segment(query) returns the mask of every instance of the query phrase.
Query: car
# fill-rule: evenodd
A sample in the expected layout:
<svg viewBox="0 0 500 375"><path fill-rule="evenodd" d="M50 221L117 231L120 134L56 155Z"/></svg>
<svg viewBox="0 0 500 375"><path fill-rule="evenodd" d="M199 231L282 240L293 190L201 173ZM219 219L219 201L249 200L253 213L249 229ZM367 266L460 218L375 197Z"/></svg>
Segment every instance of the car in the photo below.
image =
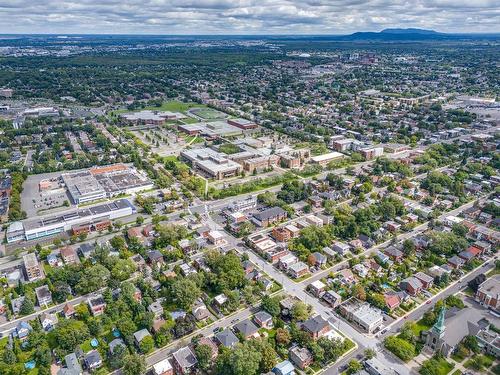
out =
<svg viewBox="0 0 500 375"><path fill-rule="evenodd" d="M402 318L407 319L408 317L408 315L406 315Z"/></svg>
<svg viewBox="0 0 500 375"><path fill-rule="evenodd" d="M379 333L382 335L386 333L387 332L387 328L385 329L384 329Z"/></svg>
<svg viewBox="0 0 500 375"><path fill-rule="evenodd" d="M221 331L222 329L222 327L217 327L213 329L213 333L217 333Z"/></svg>
<svg viewBox="0 0 500 375"><path fill-rule="evenodd" d="M430 299L426 301L426 304L431 304L432 301Z"/></svg>

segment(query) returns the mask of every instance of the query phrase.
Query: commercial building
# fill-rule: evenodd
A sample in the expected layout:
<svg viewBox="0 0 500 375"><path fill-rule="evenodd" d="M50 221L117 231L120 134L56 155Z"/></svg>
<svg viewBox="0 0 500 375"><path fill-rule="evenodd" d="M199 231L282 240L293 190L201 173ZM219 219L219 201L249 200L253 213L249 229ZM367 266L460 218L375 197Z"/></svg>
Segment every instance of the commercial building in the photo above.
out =
<svg viewBox="0 0 500 375"><path fill-rule="evenodd" d="M116 164L102 167L95 167L88 170L62 174L62 179L71 197L75 204L79 204L122 194L133 194L142 191L152 189L154 186L151 180L144 174L135 169L124 164Z"/></svg>
<svg viewBox="0 0 500 375"><path fill-rule="evenodd" d="M258 127L256 123L246 119L240 118L236 118L238 119L228 119L227 122L229 124L244 130L254 129Z"/></svg>
<svg viewBox="0 0 500 375"><path fill-rule="evenodd" d="M205 122L190 124L184 124L178 125L178 130L190 135L201 135L207 138L211 139L215 139L220 137L224 137L237 136L243 134L243 129L235 126L225 121L216 121L205 123Z"/></svg>
<svg viewBox="0 0 500 375"><path fill-rule="evenodd" d="M311 159L313 163L318 164L322 166L325 166L331 162L337 160L344 158L344 154L337 152L332 152L325 154L321 155L312 157Z"/></svg>
<svg viewBox="0 0 500 375"><path fill-rule="evenodd" d="M255 171L262 171L267 168L274 167L278 166L279 160L280 162L280 157L276 155L272 155L268 156L262 156L248 159L243 162L244 169L250 173L252 173Z"/></svg>
<svg viewBox="0 0 500 375"><path fill-rule="evenodd" d="M223 154L208 148L199 148L201 149L183 150L181 153L181 157L190 162L193 168L203 172L212 178L219 180L228 177L238 175L242 169L241 165L229 159Z"/></svg>
<svg viewBox="0 0 500 375"><path fill-rule="evenodd" d="M120 115L120 119L125 122L132 125L160 125L164 124L168 120L176 120L186 118L186 116L180 113L173 112L167 111L160 111L142 110L144 111L124 113Z"/></svg>
<svg viewBox="0 0 500 375"><path fill-rule="evenodd" d="M42 217L34 219L27 219L21 223L22 229L17 222L10 225L14 226L13 230L9 227L7 231L8 235L8 242L15 242L21 240L32 240L57 234L77 228L85 227L87 232L98 230L100 224L108 222L115 219L125 217L131 215L136 212L136 209L128 199L121 199L108 203L106 203L87 208L68 211L54 216ZM20 236L23 232L23 237Z"/></svg>
<svg viewBox="0 0 500 375"><path fill-rule="evenodd" d="M381 310L371 306L368 302L364 302L355 298L351 298L340 305L339 310L340 312L345 318L354 323L359 327L368 333L372 333L383 324L383 315Z"/></svg>

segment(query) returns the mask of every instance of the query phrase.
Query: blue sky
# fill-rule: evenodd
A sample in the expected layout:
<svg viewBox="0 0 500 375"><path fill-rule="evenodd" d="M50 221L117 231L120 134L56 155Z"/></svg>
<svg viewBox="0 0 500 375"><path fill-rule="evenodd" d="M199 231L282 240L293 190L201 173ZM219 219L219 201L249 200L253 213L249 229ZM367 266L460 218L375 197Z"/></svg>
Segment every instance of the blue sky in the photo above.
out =
<svg viewBox="0 0 500 375"><path fill-rule="evenodd" d="M357 31L377 31L390 27L413 27L433 29L444 32L500 32L500 8L498 0L410 0L402 1L386 0L158 0L0 0L0 33L95 33L118 34L345 34Z"/></svg>

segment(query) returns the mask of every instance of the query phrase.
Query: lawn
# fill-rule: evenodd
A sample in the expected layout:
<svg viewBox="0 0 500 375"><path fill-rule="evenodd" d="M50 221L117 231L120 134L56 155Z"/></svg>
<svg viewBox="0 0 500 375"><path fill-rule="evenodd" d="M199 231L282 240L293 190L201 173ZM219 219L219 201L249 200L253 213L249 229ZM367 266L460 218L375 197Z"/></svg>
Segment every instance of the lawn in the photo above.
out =
<svg viewBox="0 0 500 375"><path fill-rule="evenodd" d="M188 111L190 109L196 107L202 108L206 108L204 105L192 102L188 103L185 103L177 101L167 101L169 102L164 102L161 107L147 107L144 109L148 110L167 111L176 112L180 112L184 113Z"/></svg>
<svg viewBox="0 0 500 375"><path fill-rule="evenodd" d="M431 358L430 360L424 361L423 366L421 367L425 367L427 362L427 364L433 362L435 365L436 372L435 373L439 375L445 375L449 373L453 368L454 364L448 362L443 358ZM422 373L422 369L421 368L420 373Z"/></svg>
<svg viewBox="0 0 500 375"><path fill-rule="evenodd" d="M423 323L422 320L420 320L416 322L415 323L412 330L417 337L419 337L421 332L427 330L429 330L431 327Z"/></svg>
<svg viewBox="0 0 500 375"><path fill-rule="evenodd" d="M191 111L191 113L196 115L208 121L209 120L215 120L224 119L228 116L224 113L210 108L204 107L206 108L202 108Z"/></svg>
<svg viewBox="0 0 500 375"><path fill-rule="evenodd" d="M486 368L490 368L493 365L494 361L494 357L487 355L478 355L468 360L464 363L464 367L475 370L480 371Z"/></svg>
<svg viewBox="0 0 500 375"><path fill-rule="evenodd" d="M462 372L458 369L456 370L451 374L454 375L462 375Z"/></svg>

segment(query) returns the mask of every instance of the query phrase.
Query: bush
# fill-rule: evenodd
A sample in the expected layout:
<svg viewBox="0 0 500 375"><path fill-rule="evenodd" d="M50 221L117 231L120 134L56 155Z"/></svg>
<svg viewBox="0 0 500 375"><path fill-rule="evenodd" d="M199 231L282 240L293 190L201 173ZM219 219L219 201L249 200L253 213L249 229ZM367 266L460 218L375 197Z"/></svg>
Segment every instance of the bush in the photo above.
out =
<svg viewBox="0 0 500 375"><path fill-rule="evenodd" d="M386 348L402 360L406 362L415 357L416 353L415 346L407 341L402 339L395 336L390 336L385 339L384 344Z"/></svg>

